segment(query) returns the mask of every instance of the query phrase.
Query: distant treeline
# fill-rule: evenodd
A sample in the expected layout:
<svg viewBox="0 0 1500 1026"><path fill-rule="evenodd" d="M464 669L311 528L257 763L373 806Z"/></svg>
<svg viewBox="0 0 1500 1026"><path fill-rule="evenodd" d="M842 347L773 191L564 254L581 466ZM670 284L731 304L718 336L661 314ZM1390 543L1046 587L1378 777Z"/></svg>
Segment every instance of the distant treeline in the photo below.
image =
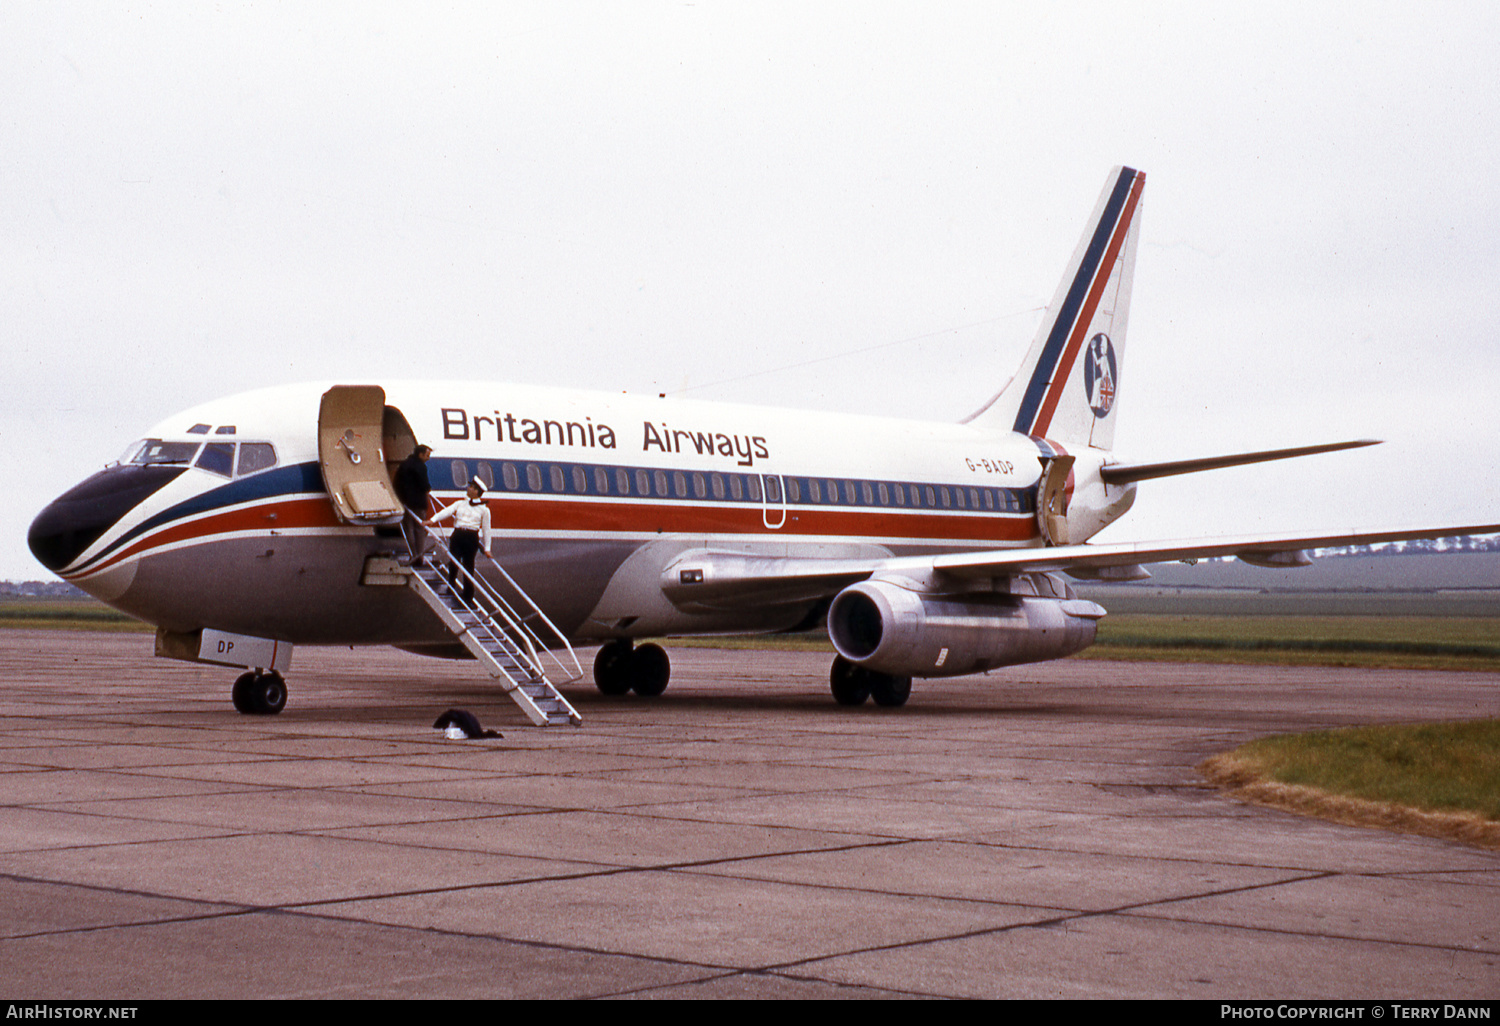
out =
<svg viewBox="0 0 1500 1026"><path fill-rule="evenodd" d="M1500 552L1500 535L1466 536L1437 539L1422 539L1371 546L1352 546L1336 547L1318 550L1319 555L1342 556L1395 555L1476 552Z"/></svg>
<svg viewBox="0 0 1500 1026"><path fill-rule="evenodd" d="M88 597L86 593L72 584L62 581L26 581L22 582L4 581L0 583L0 597L28 597L62 599Z"/></svg>

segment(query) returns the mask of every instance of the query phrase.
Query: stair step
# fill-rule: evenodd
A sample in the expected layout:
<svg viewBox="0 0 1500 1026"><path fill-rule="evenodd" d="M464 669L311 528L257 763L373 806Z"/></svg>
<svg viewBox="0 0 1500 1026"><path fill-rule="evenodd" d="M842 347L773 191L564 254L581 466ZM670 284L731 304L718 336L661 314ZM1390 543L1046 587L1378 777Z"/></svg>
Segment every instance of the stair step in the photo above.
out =
<svg viewBox="0 0 1500 1026"><path fill-rule="evenodd" d="M410 585L434 611L446 611L449 616L444 622L458 625L451 630L456 637L463 636L465 644L483 653L480 659L491 667L490 675L504 678L515 686L510 696L532 716L539 714L544 726L570 725L576 721L577 716L562 695L556 691L541 673L523 645L509 635L505 621L489 610L464 601L452 591L445 577L433 566L414 568Z"/></svg>

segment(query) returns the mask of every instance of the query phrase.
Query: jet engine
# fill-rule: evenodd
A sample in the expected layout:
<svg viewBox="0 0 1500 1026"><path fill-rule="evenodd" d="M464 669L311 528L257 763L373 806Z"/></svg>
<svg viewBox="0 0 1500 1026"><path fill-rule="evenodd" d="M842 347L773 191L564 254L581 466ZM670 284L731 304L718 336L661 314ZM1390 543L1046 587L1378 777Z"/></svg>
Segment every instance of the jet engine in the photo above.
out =
<svg viewBox="0 0 1500 1026"><path fill-rule="evenodd" d="M1106 611L1094 602L1068 597L1051 597L1003 593L968 594L952 596L924 594L887 581L877 580L852 585L836 595L828 614L828 631L836 650L849 662L882 673L907 677L938 677L966 675L997 667L1061 658L1082 650L1094 642L1097 621Z"/></svg>

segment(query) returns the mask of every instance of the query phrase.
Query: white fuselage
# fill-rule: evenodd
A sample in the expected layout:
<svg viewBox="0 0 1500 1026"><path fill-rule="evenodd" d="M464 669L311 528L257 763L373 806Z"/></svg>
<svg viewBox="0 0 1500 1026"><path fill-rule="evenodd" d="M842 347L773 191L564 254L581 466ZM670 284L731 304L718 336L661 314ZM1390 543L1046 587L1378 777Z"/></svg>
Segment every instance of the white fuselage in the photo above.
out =
<svg viewBox="0 0 1500 1026"><path fill-rule="evenodd" d="M386 401L433 452L427 468L435 500L453 501L474 476L488 483L497 559L571 639L789 629L808 619L812 602L719 611L678 609L661 593L661 570L689 549L772 557L861 558L1041 545L1036 494L1045 461L1061 450L1043 439L949 424L474 382L385 382ZM330 385L310 383L247 393L200 405L155 426L146 438L177 445L189 461L165 467L116 467L103 473L154 472L170 479L82 544L55 542L52 570L123 610L173 632L212 628L303 643L437 645L446 639L424 606L399 589L362 587L360 570L369 557L398 547L399 533L340 521L322 481L317 442L320 398ZM1104 453L1083 450L1069 479L1071 540L1081 541L1128 508L1134 487L1107 489L1097 479ZM251 445L274 446L274 467L248 460ZM248 473L228 469L237 445L247 459Z"/></svg>

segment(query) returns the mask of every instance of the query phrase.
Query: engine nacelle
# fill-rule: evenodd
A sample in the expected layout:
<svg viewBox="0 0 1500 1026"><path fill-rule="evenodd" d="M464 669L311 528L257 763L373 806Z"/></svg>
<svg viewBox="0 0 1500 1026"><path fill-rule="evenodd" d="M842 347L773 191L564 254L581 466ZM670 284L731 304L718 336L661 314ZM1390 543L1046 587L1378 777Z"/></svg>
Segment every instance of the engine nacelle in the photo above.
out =
<svg viewBox="0 0 1500 1026"><path fill-rule="evenodd" d="M1097 621L1106 611L1091 601L1010 594L990 594L941 597L922 594L886 581L868 581L848 587L835 597L828 614L829 635L838 653L851 662L881 673L911 677L961 676L1003 666L1056 659L1079 652L1094 642Z"/></svg>

